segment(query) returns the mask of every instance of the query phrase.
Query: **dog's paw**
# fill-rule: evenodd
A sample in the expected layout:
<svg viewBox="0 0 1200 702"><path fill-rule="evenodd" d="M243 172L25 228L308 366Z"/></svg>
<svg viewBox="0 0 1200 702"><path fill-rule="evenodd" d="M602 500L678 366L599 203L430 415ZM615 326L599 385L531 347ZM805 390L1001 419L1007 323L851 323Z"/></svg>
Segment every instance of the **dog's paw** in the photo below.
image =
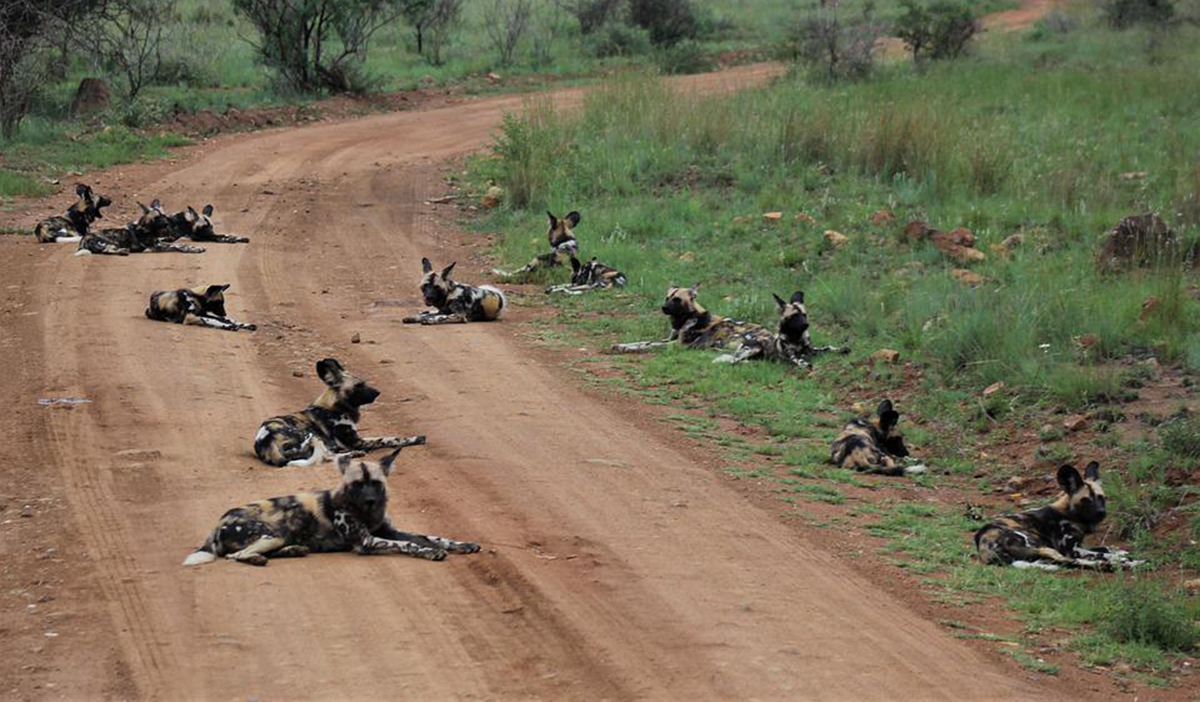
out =
<svg viewBox="0 0 1200 702"><path fill-rule="evenodd" d="M460 542L450 549L455 553L468 554L476 553L481 550L481 546L479 544L472 542Z"/></svg>
<svg viewBox="0 0 1200 702"><path fill-rule="evenodd" d="M407 324L413 324L421 322L421 318L417 317L406 317L402 319L402 323Z"/></svg>
<svg viewBox="0 0 1200 702"><path fill-rule="evenodd" d="M256 331L257 329L257 325L251 323L249 324L244 324L242 328L248 331Z"/></svg>
<svg viewBox="0 0 1200 702"><path fill-rule="evenodd" d="M447 550L440 548L424 548L419 550L416 555L427 560L434 561L443 561L447 556Z"/></svg>
<svg viewBox="0 0 1200 702"><path fill-rule="evenodd" d="M240 563L256 566L266 566L268 563L268 558L261 554L255 554L237 558L235 558L231 555L226 557L232 560L234 560Z"/></svg>

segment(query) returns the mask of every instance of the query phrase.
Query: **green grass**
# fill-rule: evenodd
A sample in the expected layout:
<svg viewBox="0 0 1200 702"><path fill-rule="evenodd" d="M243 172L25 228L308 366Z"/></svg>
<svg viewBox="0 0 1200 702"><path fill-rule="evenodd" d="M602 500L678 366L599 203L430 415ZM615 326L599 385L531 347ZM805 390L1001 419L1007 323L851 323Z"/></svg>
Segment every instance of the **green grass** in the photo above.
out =
<svg viewBox="0 0 1200 702"><path fill-rule="evenodd" d="M862 489L876 483L825 464L829 444L854 400L873 402L903 384L902 429L936 470L918 480L893 482L900 490L923 491L952 474L988 490L1016 466L978 464L973 447L982 433L1033 434L1049 412L1101 409L1092 416L1116 416L1146 378L1124 360L1132 353L1200 369L1200 303L1189 293L1196 276L1171 267L1105 276L1093 265L1097 240L1124 215L1159 210L1187 242L1200 237L1200 172L1191 156L1200 151L1200 133L1187 125L1200 103L1200 29L1182 26L1150 53L1143 31L1112 33L1089 18L1069 33L1016 34L991 40L971 58L914 72L907 64L886 67L869 83L814 87L793 77L729 98L677 95L657 80L635 77L591 93L580 114L558 115L544 102L508 119L491 155L472 161L469 180L477 190L489 179L506 188L507 204L480 224L503 235L495 250L506 266L522 264L544 249L545 211L581 210L580 251L624 270L630 282L624 291L554 301L562 328L598 349L616 341L663 338L668 327L658 308L667 286L699 284L699 301L715 313L774 325L772 296L804 289L815 343L852 346L848 357L820 357L811 376L767 363L735 367L711 363L712 354L674 349L613 361L640 391L667 405L701 400L713 413L764 429L772 440L739 448L783 462L784 469L740 470L777 486L781 498L850 503L868 532L884 539L883 556L923 578L932 598L956 606L1001 597L1034 635L1049 628L1071 630L1073 645L1086 662L1128 661L1146 671L1161 671L1194 644L1198 606L1146 575L1055 574L983 567L973 560L970 533L979 526L953 509L922 501L865 505L840 485ZM1184 418L1161 428L1159 440L1136 446L1102 435L1112 528L1156 563L1200 567L1198 549L1155 542L1155 525L1195 496L1170 484L1170 467L1198 457L1196 426ZM954 264L929 243L905 243L899 230L912 219L972 229L988 259L972 267L986 282L970 289L948 275ZM1081 439L1055 428L1040 448L1039 461L1076 461ZM879 348L895 349L920 372L865 362ZM1057 668L1021 652L1013 657L1035 670L1054 675ZM991 248L1014 233L1024 242L1005 256ZM896 214L895 224L873 225L872 214L885 208ZM829 228L850 237L836 250L823 238ZM982 388L1003 381L1005 391L981 400ZM1190 509L1191 529L1200 536L1200 509ZM550 271L536 282L558 282L563 273ZM763 220L769 210L785 213L778 223ZM1142 303L1153 295L1159 304L1145 314Z"/></svg>

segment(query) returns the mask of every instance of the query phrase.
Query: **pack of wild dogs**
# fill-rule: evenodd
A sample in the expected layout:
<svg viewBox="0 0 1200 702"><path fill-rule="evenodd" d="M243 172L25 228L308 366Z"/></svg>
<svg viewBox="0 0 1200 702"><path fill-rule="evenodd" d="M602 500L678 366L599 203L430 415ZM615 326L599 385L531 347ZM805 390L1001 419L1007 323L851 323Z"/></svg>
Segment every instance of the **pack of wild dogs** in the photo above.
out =
<svg viewBox="0 0 1200 702"><path fill-rule="evenodd" d="M448 553L477 553L477 543L398 531L387 518L387 479L402 448L425 444L425 435L365 437L357 433L362 409L376 400L381 391L346 370L337 359L327 358L316 363L316 374L326 388L305 409L265 419L253 438L253 451L260 461L274 467L306 467L334 461L342 478L333 489L261 500L227 511L202 545L183 562L194 566L221 558L262 566L272 558L304 556L313 552L350 551L362 554L402 554L442 561ZM1140 565L1121 549L1085 548L1082 541L1106 518L1106 501L1097 462L1090 463L1081 474L1073 465L1061 465L1056 476L1063 494L1050 505L996 518L975 532L974 540L981 563L1053 570L1064 568L1104 570ZM821 353L848 354L850 348L812 345L804 292L796 291L787 299L773 294L780 315L774 328L714 314L698 303L698 286L668 288L660 311L669 319L670 333L663 339L616 344L615 353L640 353L676 344L686 349L719 351L713 362L770 361L809 370ZM212 205L168 215L158 199L140 207L142 215L122 228L106 229L93 226L112 201L82 183L75 188L78 199L64 214L38 222L33 233L39 242L77 241L79 254L122 255L151 252L202 253L205 249L180 242L247 243L247 238L215 233ZM910 455L898 426L900 415L892 401L884 399L872 416L859 417L845 425L832 441L829 462L842 468L885 476L919 475L927 469ZM514 272L492 271L503 280L516 280L570 266L569 282L546 287L546 293L576 295L626 286L625 273L594 258L582 263L575 228L582 222L579 211L560 218L549 212L548 250ZM464 284L454 279L454 261L439 269L424 257L419 287L427 309L401 320L408 324L434 325L497 321L508 304L504 293L497 286ZM148 319L234 331L254 331L257 326L228 319L224 296L229 284L153 292L144 313ZM389 450L380 461L365 460L368 452Z"/></svg>

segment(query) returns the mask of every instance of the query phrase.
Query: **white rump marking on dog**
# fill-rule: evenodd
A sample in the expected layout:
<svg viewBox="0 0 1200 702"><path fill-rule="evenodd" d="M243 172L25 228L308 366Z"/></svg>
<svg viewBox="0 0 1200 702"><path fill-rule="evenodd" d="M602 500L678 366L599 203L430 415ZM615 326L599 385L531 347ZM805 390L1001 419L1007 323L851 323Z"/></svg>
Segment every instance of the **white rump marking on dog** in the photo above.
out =
<svg viewBox="0 0 1200 702"><path fill-rule="evenodd" d="M195 566L210 563L217 559L217 556L207 551L199 550L189 555L182 563L183 566Z"/></svg>
<svg viewBox="0 0 1200 702"><path fill-rule="evenodd" d="M921 474L925 473L928 469L924 464L920 464L912 466L908 466L904 468L904 475L914 475Z"/></svg>
<svg viewBox="0 0 1200 702"><path fill-rule="evenodd" d="M1047 563L1040 561L1034 561L1014 560L1011 566L1021 569L1039 569L1047 571L1058 571L1060 568L1056 565Z"/></svg>
<svg viewBox="0 0 1200 702"><path fill-rule="evenodd" d="M68 243L77 243L82 240L82 236L77 235L71 236L60 236L55 237L57 242Z"/></svg>
<svg viewBox="0 0 1200 702"><path fill-rule="evenodd" d="M83 256L90 255L93 253L88 249L83 249L81 248L75 252L74 256Z"/></svg>
<svg viewBox="0 0 1200 702"><path fill-rule="evenodd" d="M255 441L256 443L262 440L270 434L269 429L265 426L261 426L255 437Z"/></svg>

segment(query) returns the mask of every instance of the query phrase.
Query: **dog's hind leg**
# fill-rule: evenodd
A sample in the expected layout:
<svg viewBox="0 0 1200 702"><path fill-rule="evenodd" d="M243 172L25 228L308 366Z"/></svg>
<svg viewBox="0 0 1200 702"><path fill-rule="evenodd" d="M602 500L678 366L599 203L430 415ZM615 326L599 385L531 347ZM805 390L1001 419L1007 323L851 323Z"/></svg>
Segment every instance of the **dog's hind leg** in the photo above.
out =
<svg viewBox="0 0 1200 702"><path fill-rule="evenodd" d="M245 330L252 331L256 330L256 325L240 323L224 318L193 314L189 313L184 321L185 324L203 326L229 331L234 331Z"/></svg>
<svg viewBox="0 0 1200 702"><path fill-rule="evenodd" d="M307 546L292 544L278 549L267 555L270 558L306 557L310 554L310 550Z"/></svg>
<svg viewBox="0 0 1200 702"><path fill-rule="evenodd" d="M667 341L644 341L642 342L634 342L618 344L614 344L611 348L615 353L642 353L653 349L665 347L671 343Z"/></svg>
<svg viewBox="0 0 1200 702"><path fill-rule="evenodd" d="M851 353L851 348L847 347L829 346L823 346L821 347L811 347L810 351L813 355L823 353L834 353L843 355Z"/></svg>
<svg viewBox="0 0 1200 702"><path fill-rule="evenodd" d="M467 318L461 314L437 314L423 318L420 323L426 325L459 324L468 322Z"/></svg>
<svg viewBox="0 0 1200 702"><path fill-rule="evenodd" d="M226 558L232 560L252 565L263 566L267 564L267 555L282 548L286 545L285 539L277 536L265 535L242 550L227 555Z"/></svg>

